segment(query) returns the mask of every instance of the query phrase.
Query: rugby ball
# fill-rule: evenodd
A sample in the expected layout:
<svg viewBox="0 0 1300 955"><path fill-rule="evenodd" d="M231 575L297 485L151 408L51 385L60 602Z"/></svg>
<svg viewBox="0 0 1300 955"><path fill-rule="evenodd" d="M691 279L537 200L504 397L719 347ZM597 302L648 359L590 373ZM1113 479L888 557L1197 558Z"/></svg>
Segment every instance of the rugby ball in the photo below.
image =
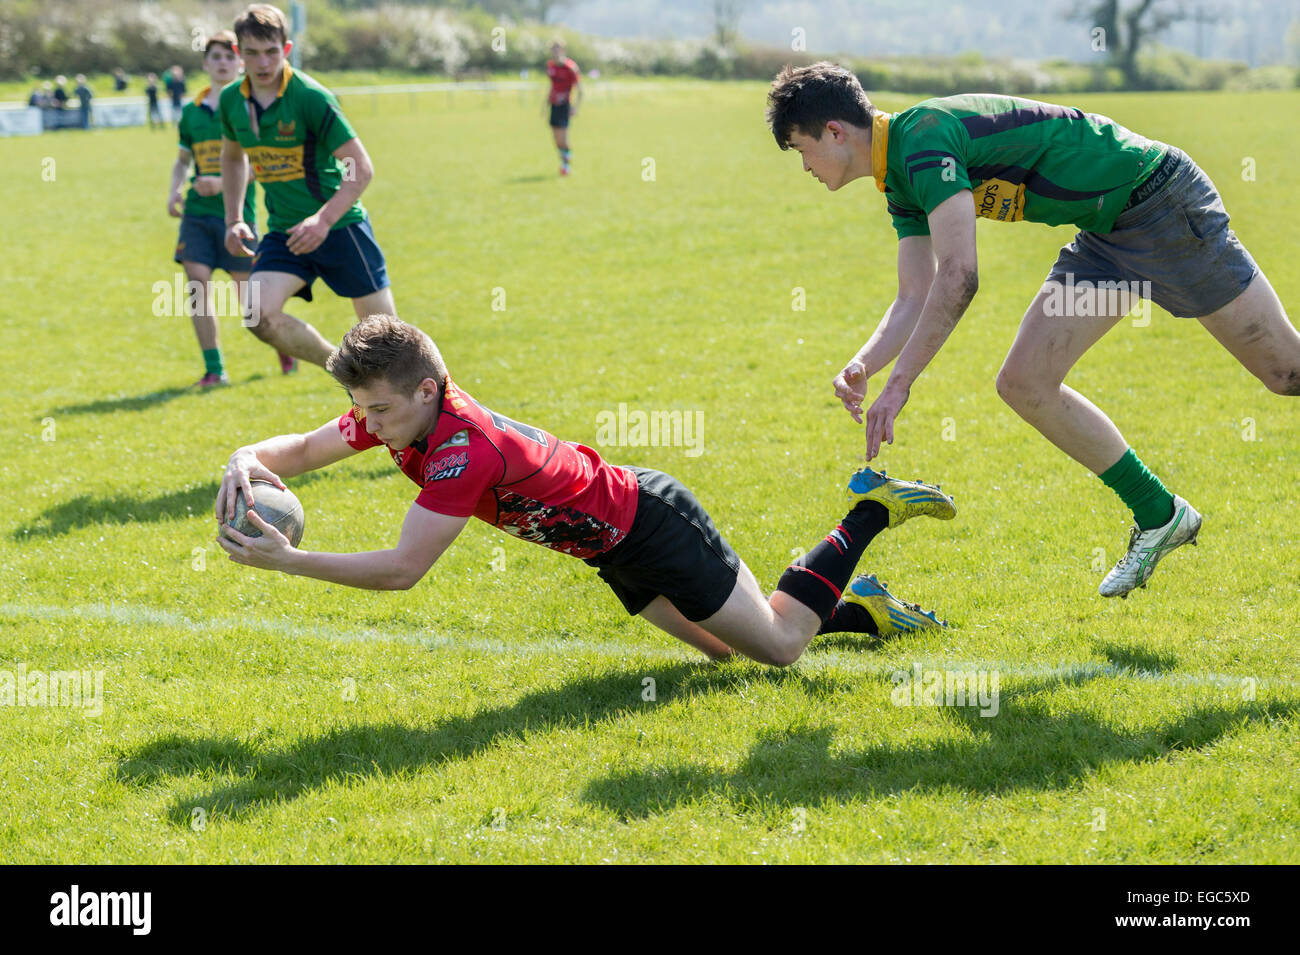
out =
<svg viewBox="0 0 1300 955"><path fill-rule="evenodd" d="M253 480L251 484L254 501L254 509L261 518L284 534L292 546L297 547L303 536L305 517L301 503L292 492L265 481ZM235 515L228 525L246 536L259 538L263 533L247 519L247 503L240 489L236 494Z"/></svg>

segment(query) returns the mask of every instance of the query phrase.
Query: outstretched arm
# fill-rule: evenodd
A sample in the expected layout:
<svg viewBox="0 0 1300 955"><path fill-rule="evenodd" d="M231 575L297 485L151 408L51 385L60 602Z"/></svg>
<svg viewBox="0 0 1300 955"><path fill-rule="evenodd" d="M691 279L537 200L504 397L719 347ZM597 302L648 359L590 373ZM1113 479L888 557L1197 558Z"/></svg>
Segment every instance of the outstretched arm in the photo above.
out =
<svg viewBox="0 0 1300 955"><path fill-rule="evenodd" d="M249 538L227 525L222 525L218 542L234 562L360 588L379 590L406 590L418 582L448 547L468 522L469 517L454 517L433 512L418 504L413 504L407 514L397 546L391 549L350 554L306 552L293 547L283 535L254 512L249 512L250 520L263 532L261 537Z"/></svg>
<svg viewBox="0 0 1300 955"><path fill-rule="evenodd" d="M320 468L359 452L345 441L336 421L330 421L310 433L277 436L237 450L232 454L225 471L215 504L215 514L219 524L234 518L236 495L242 491L246 501L255 501L250 484L255 480L264 480L283 488L281 477L290 477Z"/></svg>
<svg viewBox="0 0 1300 955"><path fill-rule="evenodd" d="M863 422L862 407L869 380L898 356L914 329L935 277L935 261L929 236L908 236L900 239L898 247L898 293L872 336L834 380L835 394L858 423Z"/></svg>
<svg viewBox="0 0 1300 955"><path fill-rule="evenodd" d="M911 385L943 346L978 289L974 206L971 191L962 190L940 203L928 216L933 248L938 261L937 273L915 327L908 339L882 392L868 411L866 424L867 460L874 459L883 440L892 444L894 420L908 399Z"/></svg>

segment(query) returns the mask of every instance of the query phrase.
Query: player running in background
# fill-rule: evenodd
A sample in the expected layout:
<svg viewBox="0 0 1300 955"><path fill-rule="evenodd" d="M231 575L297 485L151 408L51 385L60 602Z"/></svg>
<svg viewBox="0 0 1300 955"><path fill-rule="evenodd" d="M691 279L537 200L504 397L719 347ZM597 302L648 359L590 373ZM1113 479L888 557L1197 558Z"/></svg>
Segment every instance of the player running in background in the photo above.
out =
<svg viewBox="0 0 1300 955"><path fill-rule="evenodd" d="M1278 395L1300 395L1300 337L1266 278L1229 227L1229 218L1210 178L1181 150L1131 132L1103 115L1009 96L974 94L930 99L892 116L872 106L854 74L826 62L779 73L769 92L768 119L778 145L801 152L804 167L833 191L858 178L872 177L885 198L898 238L898 294L875 332L834 381L836 394L859 423L868 380L897 357L893 372L866 414L867 461L894 438L894 423L918 377L941 348L978 289L975 218L1074 225L1082 229L1062 251L1024 317L997 379L997 391L1017 413L1066 454L1095 473L1134 514L1127 552L1101 582L1100 594L1121 597L1147 582L1160 558L1183 543L1195 543L1202 516L1147 469L1110 419L1088 399L1062 382L1079 358L1145 297L1179 317L1195 317L1242 365Z"/></svg>
<svg viewBox="0 0 1300 955"><path fill-rule="evenodd" d="M568 130L570 120L576 117L581 96L580 81L580 71L576 63L566 56L563 43L557 39L551 44L551 58L547 61L546 70L551 82L547 100L549 107L549 123L561 161L560 176L568 176L571 170L571 149L569 145Z"/></svg>
<svg viewBox="0 0 1300 955"><path fill-rule="evenodd" d="M198 305L190 316L203 356L206 371L196 384L201 390L229 384L220 349L218 323L210 283L214 269L223 268L235 283L240 303L247 302L247 284L252 258L233 254L225 247L225 224L221 169L222 133L217 111L219 91L237 78L241 67L233 33L224 30L207 39L202 66L212 82L182 109L178 128L180 151L173 168L167 207L169 215L182 219L174 259L183 266L188 281L202 284L203 294L199 302L187 294L186 305ZM255 238L255 186L249 182L242 202L243 216ZM192 164L194 170L187 193L182 197L182 184Z"/></svg>
<svg viewBox="0 0 1300 955"><path fill-rule="evenodd" d="M251 271L258 305L248 319L251 332L283 353L323 366L334 348L314 327L284 312L284 305L293 294L310 301L312 284L318 276L338 296L351 299L358 318L375 312L396 313L384 260L360 197L373 175L372 162L330 91L286 62L291 46L284 14L275 6L254 3L235 20L236 46L245 63L245 79L224 89L219 103L223 128L222 175L233 186L243 181L245 153L251 159L254 176L264 187L269 218L268 231L258 247ZM226 247L233 253L252 253L246 243L253 236L236 201L226 193Z"/></svg>
<svg viewBox="0 0 1300 955"><path fill-rule="evenodd" d="M787 568L770 600L691 493L677 480L656 470L611 466L593 450L486 409L453 382L433 341L425 333L390 316L370 316L353 326L329 361L328 370L348 390L354 408L308 434L275 437L236 451L230 458L216 502L220 546L238 563L369 589L408 589L418 582L474 516L513 535L587 561L627 609L715 659L739 653L779 667L794 662L818 632L898 633L939 625L933 614L895 600L873 577L853 577L855 566L874 535L920 514L949 520L956 514L953 500L934 487L895 480L865 469L853 475L849 485L853 508L825 539ZM266 480L283 487L282 480L382 445L420 490L393 549L354 554L310 553L291 547L285 537L250 511L263 536L249 538L223 523L233 517L237 492L252 500L251 480Z"/></svg>

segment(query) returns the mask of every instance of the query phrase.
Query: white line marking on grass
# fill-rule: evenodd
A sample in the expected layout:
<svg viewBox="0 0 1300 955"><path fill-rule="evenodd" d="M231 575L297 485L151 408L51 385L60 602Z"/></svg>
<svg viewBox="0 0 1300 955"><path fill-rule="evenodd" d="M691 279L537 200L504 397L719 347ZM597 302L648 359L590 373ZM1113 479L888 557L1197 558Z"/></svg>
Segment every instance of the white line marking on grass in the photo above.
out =
<svg viewBox="0 0 1300 955"><path fill-rule="evenodd" d="M355 629L339 628L317 623L297 623L251 616L231 617L208 617L197 621L173 611L116 603L106 604L99 603L72 607L42 605L0 604L0 617L46 620L96 620L123 624L167 627L197 633L247 630L296 638L316 637L343 642L389 642L410 644L430 649L452 648L491 653L527 655L553 653L567 648L613 655L644 654L641 649L610 642L591 642L578 639L553 639L517 644L481 638L456 638L432 634L416 634L381 630L377 628Z"/></svg>
<svg viewBox="0 0 1300 955"><path fill-rule="evenodd" d="M1065 662L1053 664L1000 660L962 660L918 657L896 662L869 662L835 653L813 653L799 663L810 670L843 669L888 679L895 671L910 671L915 664L927 669L960 671L969 670L997 671L1004 676L1058 680L1062 682L1080 682L1100 677L1125 678L1146 682L1183 686L1206 686L1240 689L1244 679L1255 679L1257 688L1276 687L1300 688L1300 681L1284 678L1261 679L1251 674L1193 673L1163 672L1099 662Z"/></svg>
<svg viewBox="0 0 1300 955"><path fill-rule="evenodd" d="M573 650L611 656L661 657L666 660L699 661L699 656L670 644L661 648L635 647L616 642L575 639L531 639L518 643L480 638L456 638L434 634L423 635L368 628L361 630L333 627L316 623L296 623L250 616L205 618L199 622L174 611L118 603L71 606L0 604L0 617L45 620L97 620L117 623L166 627L198 633L246 630L297 638L307 636L347 642L392 642L419 646L428 649L456 649L477 652L531 656ZM926 669L995 670L1006 676L1057 680L1067 682L1110 677L1177 686L1240 688L1244 679L1256 678L1258 688L1300 688L1300 681L1284 678L1260 679L1253 674L1193 673L1169 673L1107 663L1070 661L1054 664L1007 660L963 660L917 657L899 661L870 661L832 651L813 652L802 658L797 667L810 671L842 670L887 679L895 672L919 664Z"/></svg>

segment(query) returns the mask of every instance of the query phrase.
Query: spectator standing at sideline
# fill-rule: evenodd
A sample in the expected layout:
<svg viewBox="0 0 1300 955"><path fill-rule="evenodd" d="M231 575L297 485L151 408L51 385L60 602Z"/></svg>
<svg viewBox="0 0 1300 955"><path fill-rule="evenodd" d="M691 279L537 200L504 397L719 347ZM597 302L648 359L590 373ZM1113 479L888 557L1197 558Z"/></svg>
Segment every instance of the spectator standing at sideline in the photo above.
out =
<svg viewBox="0 0 1300 955"><path fill-rule="evenodd" d="M166 126L161 113L158 98L158 79L155 73L149 72L147 76L145 93L147 97L149 125L151 130L159 126Z"/></svg>
<svg viewBox="0 0 1300 955"><path fill-rule="evenodd" d="M76 85L74 92L79 101L80 115L80 128L89 130L90 124L91 101L94 95L87 84L85 74L76 74Z"/></svg>
<svg viewBox="0 0 1300 955"><path fill-rule="evenodd" d="M186 90L182 66L174 65L171 69L165 86L171 97L171 121L178 124L183 107Z"/></svg>

